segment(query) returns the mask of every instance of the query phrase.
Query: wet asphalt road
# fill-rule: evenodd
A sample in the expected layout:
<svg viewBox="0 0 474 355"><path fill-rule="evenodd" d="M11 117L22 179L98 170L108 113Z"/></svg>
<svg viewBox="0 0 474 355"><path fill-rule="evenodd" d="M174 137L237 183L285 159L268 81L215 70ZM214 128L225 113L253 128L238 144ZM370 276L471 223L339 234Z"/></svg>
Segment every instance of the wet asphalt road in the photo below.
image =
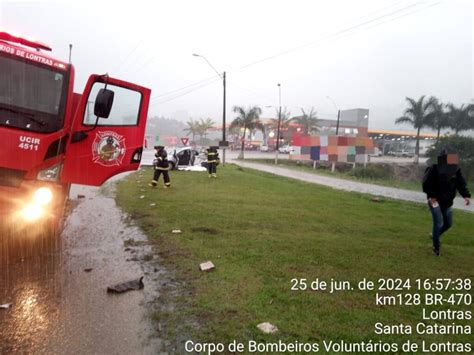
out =
<svg viewBox="0 0 474 355"><path fill-rule="evenodd" d="M95 188L79 186L74 186L70 194L74 208L66 223L57 248L42 250L42 255L13 258L0 254L0 304L13 303L10 309L0 309L0 354L22 353L49 354L158 354L162 342L157 337L148 316L150 311L149 303L158 296L157 279L164 270L154 268L151 273L147 271L147 266L135 260L149 253L148 245L125 251L124 241L131 238L141 242L147 238L136 228L125 225L123 213L116 207L114 199ZM144 275L145 289L137 291L131 291L120 295L106 293L107 286L136 278ZM79 193L86 198L77 198ZM93 268L88 272L83 270Z"/></svg>

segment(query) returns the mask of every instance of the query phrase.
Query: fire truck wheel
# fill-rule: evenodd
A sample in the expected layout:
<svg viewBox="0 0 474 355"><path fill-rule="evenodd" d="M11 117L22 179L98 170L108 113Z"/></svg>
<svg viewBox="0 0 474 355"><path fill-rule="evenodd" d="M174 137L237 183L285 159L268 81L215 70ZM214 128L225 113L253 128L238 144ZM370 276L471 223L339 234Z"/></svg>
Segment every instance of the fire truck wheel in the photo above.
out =
<svg viewBox="0 0 474 355"><path fill-rule="evenodd" d="M52 255L59 255L61 248L61 234L64 227L66 217L70 209L68 201L69 191L69 185L65 185L62 189L61 194L56 201L55 208L44 218L37 221L27 222L20 220L0 220L0 259L8 260L7 257L13 260L34 257L48 257Z"/></svg>

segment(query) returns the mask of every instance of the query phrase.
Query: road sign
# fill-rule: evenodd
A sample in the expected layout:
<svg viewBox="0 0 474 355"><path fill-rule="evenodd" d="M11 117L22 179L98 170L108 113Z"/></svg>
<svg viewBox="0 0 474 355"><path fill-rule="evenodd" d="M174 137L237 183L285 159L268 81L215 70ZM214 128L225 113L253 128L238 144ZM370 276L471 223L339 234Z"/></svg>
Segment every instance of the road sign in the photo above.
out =
<svg viewBox="0 0 474 355"><path fill-rule="evenodd" d="M188 144L189 140L189 138L187 137L182 137L181 140L182 144L186 146Z"/></svg>
<svg viewBox="0 0 474 355"><path fill-rule="evenodd" d="M229 146L229 142L227 141L219 141L219 147L227 147Z"/></svg>

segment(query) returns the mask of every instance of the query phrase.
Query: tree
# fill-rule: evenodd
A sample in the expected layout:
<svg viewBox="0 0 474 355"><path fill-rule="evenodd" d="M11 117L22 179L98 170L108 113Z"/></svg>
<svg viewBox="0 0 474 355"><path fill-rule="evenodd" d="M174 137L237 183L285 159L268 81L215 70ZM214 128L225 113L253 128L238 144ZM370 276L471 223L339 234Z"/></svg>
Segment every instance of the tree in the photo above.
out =
<svg viewBox="0 0 474 355"><path fill-rule="evenodd" d="M430 124L433 118L433 106L434 102L432 98L425 100L425 96L423 95L416 102L413 98L405 97L409 107L404 111L404 116L397 118L395 121L396 124L400 124L407 123L412 125L417 131L416 139L415 156L415 164L418 164L419 156L419 150L420 132L422 128Z"/></svg>
<svg viewBox="0 0 474 355"><path fill-rule="evenodd" d="M427 152L427 155L430 159L432 163L437 163L437 157L441 149L448 147L458 153L459 159L459 164L462 170L464 176L468 181L472 181L474 178L474 138L466 136L453 135L449 136L441 137L439 141L432 146Z"/></svg>
<svg viewBox="0 0 474 355"><path fill-rule="evenodd" d="M305 109L301 109L303 115L295 118L296 122L303 126L303 132L308 135L312 132L314 131L318 131L318 126L319 120L316 115L317 114L313 107L308 114L303 110Z"/></svg>
<svg viewBox="0 0 474 355"><path fill-rule="evenodd" d="M459 132L474 129L474 104L470 104L466 105L464 104L458 107L452 104L447 104L448 110L447 114L449 122L449 127L453 129L458 136Z"/></svg>
<svg viewBox="0 0 474 355"><path fill-rule="evenodd" d="M446 105L441 103L437 98L433 97L429 99L432 103L432 111L431 116L428 120L427 125L437 131L437 143L440 138L440 133L441 129L450 127L450 118L445 109Z"/></svg>
<svg viewBox="0 0 474 355"><path fill-rule="evenodd" d="M189 134L193 135L192 136L192 141L195 142L195 136L200 134L200 129L199 125L200 125L199 121L195 121L192 119L190 119L190 120L186 122L187 127L183 130Z"/></svg>
<svg viewBox="0 0 474 355"><path fill-rule="evenodd" d="M234 106L233 111L238 115L232 122L230 126L231 129L235 127L244 128L242 135L241 142L241 152L239 156L240 159L244 159L245 137L247 130L261 129L262 124L259 118L262 112L261 108L257 106L250 107L246 110L243 106Z"/></svg>
<svg viewBox="0 0 474 355"><path fill-rule="evenodd" d="M199 124L198 123L199 129L199 131L204 138L208 137L207 136L207 131L214 126L215 122L210 118L205 119L205 120L201 118Z"/></svg>
<svg viewBox="0 0 474 355"><path fill-rule="evenodd" d="M269 120L268 124L262 126L263 139L265 143L266 145L267 143L267 137L268 129L271 129L277 131L278 127L278 117L280 113L279 108L275 108L276 114L276 118L269 119ZM286 107L282 109L281 114L280 128L283 128L288 126L290 120L289 119L291 113L288 111Z"/></svg>
<svg viewBox="0 0 474 355"><path fill-rule="evenodd" d="M285 127L287 127L290 121L290 117L291 113L289 110L288 112L286 107L281 111L281 115L280 128ZM274 118L269 120L269 124L272 129L277 129L278 125L279 108L276 108L276 117L278 118Z"/></svg>

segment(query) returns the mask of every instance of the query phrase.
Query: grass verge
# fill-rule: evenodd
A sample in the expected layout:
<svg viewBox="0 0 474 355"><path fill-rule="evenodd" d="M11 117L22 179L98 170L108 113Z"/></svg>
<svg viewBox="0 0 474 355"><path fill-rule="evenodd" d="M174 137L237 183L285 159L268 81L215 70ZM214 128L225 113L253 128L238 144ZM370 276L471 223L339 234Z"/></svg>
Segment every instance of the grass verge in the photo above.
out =
<svg viewBox="0 0 474 355"><path fill-rule="evenodd" d="M421 178L418 180L400 180L389 177L390 173L388 171L383 174L384 166L379 164L368 164L367 174L363 174L364 170L360 167L357 167L359 174L354 174L353 170L349 168L344 171L339 171L331 172L329 168L324 166L318 166L315 170L312 166L312 162L300 162L295 160L291 160L284 158L286 159L279 159L278 166L296 169L306 172L343 179L391 187L421 192L422 191L421 182ZM246 161L270 165L274 165L274 159L245 159ZM468 187L471 192L474 191L474 181L467 181ZM367 177L370 173L374 173L374 175L382 175L378 177Z"/></svg>
<svg viewBox="0 0 474 355"><path fill-rule="evenodd" d="M374 335L375 322L416 324L421 321L421 306L375 306L375 291L342 291L334 293L309 291L291 291L292 279L323 280L348 280L353 285L364 278L375 281L382 277L411 279L413 285L416 278L470 278L474 274L474 219L470 213L455 211L455 227L443 237L441 258L432 256L429 237L431 219L427 207L419 204L387 200L378 203L372 202L370 196L340 191L231 165L218 169L219 179L210 179L204 173L176 172L171 173L173 188L144 189L137 180L145 180L133 174L118 183L117 200L122 208L130 214L151 239L158 239L158 252L168 267L173 268L186 285L174 314L167 316L199 319L200 327L190 334L194 340L229 343L234 340L245 342L251 339L259 341L312 342L327 340L366 341L370 339L399 342L407 340L466 341L467 335L422 336L418 335ZM256 328L257 324L268 321L281 329L277 335L264 335ZM206 259L215 262L216 271L201 274L197 266ZM151 178L151 168L140 173ZM171 234L172 229L181 229L183 234ZM455 321L465 325L469 321ZM444 305L441 309L454 308ZM410 293L419 292L411 288ZM158 313L157 318L166 316Z"/></svg>

